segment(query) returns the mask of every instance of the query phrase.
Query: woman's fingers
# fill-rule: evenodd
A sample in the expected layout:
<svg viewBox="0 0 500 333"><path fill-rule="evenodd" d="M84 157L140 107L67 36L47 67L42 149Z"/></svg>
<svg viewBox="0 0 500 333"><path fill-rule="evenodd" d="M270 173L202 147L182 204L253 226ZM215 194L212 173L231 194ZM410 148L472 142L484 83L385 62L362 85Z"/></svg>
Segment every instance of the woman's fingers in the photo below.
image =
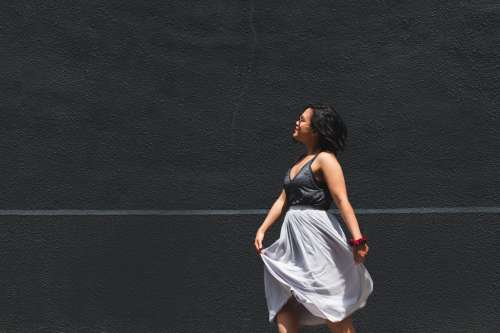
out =
<svg viewBox="0 0 500 333"><path fill-rule="evenodd" d="M260 232L257 232L255 239L255 242L254 242L256 250L259 254L261 252L263 245L262 247L262 242L264 237L264 233Z"/></svg>
<svg viewBox="0 0 500 333"><path fill-rule="evenodd" d="M262 244L260 240L258 239L257 238L254 242L255 250L256 248L257 253L261 253L260 252L262 248Z"/></svg>
<svg viewBox="0 0 500 333"><path fill-rule="evenodd" d="M366 258L368 251L368 245L365 245L365 247L356 249L352 252L354 252L354 259L356 263L363 263Z"/></svg>

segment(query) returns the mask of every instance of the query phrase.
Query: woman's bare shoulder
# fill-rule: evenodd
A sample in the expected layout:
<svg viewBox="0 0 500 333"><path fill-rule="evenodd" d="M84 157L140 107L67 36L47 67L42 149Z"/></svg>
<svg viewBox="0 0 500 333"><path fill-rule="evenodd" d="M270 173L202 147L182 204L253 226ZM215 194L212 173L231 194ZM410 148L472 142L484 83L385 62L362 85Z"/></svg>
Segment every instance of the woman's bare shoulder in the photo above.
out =
<svg viewBox="0 0 500 333"><path fill-rule="evenodd" d="M331 152L325 151L323 151L318 154L317 159L320 163L320 164L325 163L330 163L339 164L339 162L335 154Z"/></svg>
<svg viewBox="0 0 500 333"><path fill-rule="evenodd" d="M318 163L318 169L322 172L333 172L339 171L343 170L335 154L331 152L325 151L319 153L317 157Z"/></svg>

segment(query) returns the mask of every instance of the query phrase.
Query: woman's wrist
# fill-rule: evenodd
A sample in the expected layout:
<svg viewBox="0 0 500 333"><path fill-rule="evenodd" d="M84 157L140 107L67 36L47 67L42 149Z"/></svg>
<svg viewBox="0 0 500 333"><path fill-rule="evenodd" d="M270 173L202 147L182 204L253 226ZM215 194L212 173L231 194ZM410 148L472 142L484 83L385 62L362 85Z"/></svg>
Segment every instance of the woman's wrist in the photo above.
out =
<svg viewBox="0 0 500 333"><path fill-rule="evenodd" d="M367 238L365 235L362 235L362 236L355 239L356 238L352 238L349 240L349 244L356 247L361 245L366 244L368 239Z"/></svg>

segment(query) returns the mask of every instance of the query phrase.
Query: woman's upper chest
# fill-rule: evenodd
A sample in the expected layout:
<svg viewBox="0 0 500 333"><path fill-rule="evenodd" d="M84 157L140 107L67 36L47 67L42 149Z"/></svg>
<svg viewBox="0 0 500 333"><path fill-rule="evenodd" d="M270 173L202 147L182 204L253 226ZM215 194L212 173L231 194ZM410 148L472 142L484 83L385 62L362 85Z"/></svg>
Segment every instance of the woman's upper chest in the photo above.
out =
<svg viewBox="0 0 500 333"><path fill-rule="evenodd" d="M308 178L307 176L314 178L313 180L318 183L324 183L324 179L322 171L317 160L315 155L313 157L306 160L302 160L293 165L288 169L286 178L287 182L293 182L295 181L300 183L304 178Z"/></svg>

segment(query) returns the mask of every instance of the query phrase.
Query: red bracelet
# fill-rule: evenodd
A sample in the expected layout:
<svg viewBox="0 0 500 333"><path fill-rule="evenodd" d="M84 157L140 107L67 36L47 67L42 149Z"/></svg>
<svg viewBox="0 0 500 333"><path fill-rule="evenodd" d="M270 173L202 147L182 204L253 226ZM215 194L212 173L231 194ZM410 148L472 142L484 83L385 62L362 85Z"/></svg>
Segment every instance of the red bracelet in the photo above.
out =
<svg viewBox="0 0 500 333"><path fill-rule="evenodd" d="M352 239L352 237L349 241L349 244L352 246L356 246L361 245L367 243L368 238L364 235L362 235L362 237L356 240Z"/></svg>

